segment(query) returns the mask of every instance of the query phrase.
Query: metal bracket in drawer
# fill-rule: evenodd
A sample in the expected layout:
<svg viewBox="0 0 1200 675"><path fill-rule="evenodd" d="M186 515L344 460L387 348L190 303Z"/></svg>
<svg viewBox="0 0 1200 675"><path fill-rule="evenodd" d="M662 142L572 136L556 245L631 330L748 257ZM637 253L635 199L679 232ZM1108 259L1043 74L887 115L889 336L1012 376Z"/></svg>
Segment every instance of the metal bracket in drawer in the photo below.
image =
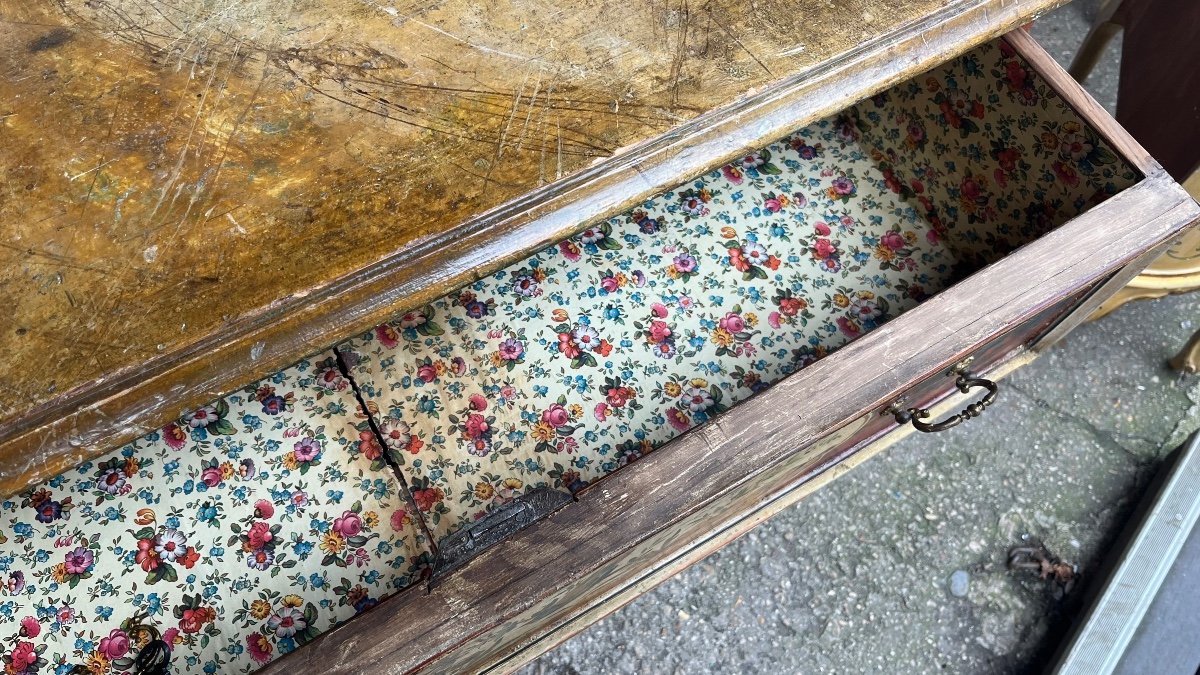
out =
<svg viewBox="0 0 1200 675"><path fill-rule="evenodd" d="M470 561L475 556L523 528L545 517L562 506L574 500L570 493L558 491L548 487L538 487L487 515L471 526L458 531L448 536L440 542L430 581L430 588L443 576Z"/></svg>

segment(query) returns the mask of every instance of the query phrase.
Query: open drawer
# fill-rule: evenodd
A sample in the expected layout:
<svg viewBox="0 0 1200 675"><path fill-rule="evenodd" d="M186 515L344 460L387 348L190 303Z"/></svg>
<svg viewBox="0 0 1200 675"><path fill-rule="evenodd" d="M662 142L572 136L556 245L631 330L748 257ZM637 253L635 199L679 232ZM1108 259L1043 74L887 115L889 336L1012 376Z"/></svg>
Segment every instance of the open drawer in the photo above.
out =
<svg viewBox="0 0 1200 675"><path fill-rule="evenodd" d="M442 540L539 485L575 494L575 500L482 552L431 587L403 594L322 639L318 655L281 661L279 671L397 672L429 665L450 673L518 663L692 560L754 513L956 389L971 390L970 374L997 370L1046 337L1060 336L1135 270L1139 260L1197 219L1197 205L1024 33L1016 33L861 103L659 197L339 348L412 488L434 538Z"/></svg>
<svg viewBox="0 0 1200 675"><path fill-rule="evenodd" d="M921 410L988 375L1066 331L1152 253L1200 216L1198 206L1024 33L1017 33L804 128L493 275L419 308L399 304L395 321L322 354L152 435L108 465L81 467L4 505L7 510L59 508L0 547L14 561L30 538L61 536L62 487L109 494L101 483L129 479L125 461L144 455L161 466L162 484L112 494L114 512L95 510L70 538L66 561L35 561L55 593L91 591L143 604L150 573L178 607L174 668L201 672L209 663L243 672L270 660L268 672L467 672L515 666L748 528L775 506L870 442L896 432ZM432 569L438 550L509 511L535 486L567 494L560 505L444 571ZM245 521L209 544L237 565L209 569L223 598L198 593L184 567L190 527L207 532L212 508ZM210 417L227 421L235 440L203 444L201 457L178 458L174 441L207 442ZM128 544L106 549L87 533L105 518L129 527ZM102 629L125 630L111 611L86 629L124 658L131 648ZM82 576L102 554L138 567L138 589L123 572ZM292 521L286 507L299 489L321 515ZM226 633L202 639L210 608ZM253 488L236 483L241 459L250 459ZM295 561L295 571L266 559L266 549ZM61 620L37 644L66 638ZM322 635L317 633L358 610L365 613ZM195 501L201 483L221 499Z"/></svg>

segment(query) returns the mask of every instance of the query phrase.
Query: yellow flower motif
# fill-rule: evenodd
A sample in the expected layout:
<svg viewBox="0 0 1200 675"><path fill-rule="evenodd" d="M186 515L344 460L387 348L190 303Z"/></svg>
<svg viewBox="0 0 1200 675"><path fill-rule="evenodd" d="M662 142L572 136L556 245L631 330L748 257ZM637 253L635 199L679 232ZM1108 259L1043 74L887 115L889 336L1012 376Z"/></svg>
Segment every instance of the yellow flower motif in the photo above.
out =
<svg viewBox="0 0 1200 675"><path fill-rule="evenodd" d="M288 594L283 597L281 601L283 607L293 607L297 608L302 606L304 602L300 596L293 594Z"/></svg>
<svg viewBox="0 0 1200 675"><path fill-rule="evenodd" d="M63 583L65 579L66 575L65 563L58 563L52 567L51 571L53 580L57 583Z"/></svg>
<svg viewBox="0 0 1200 675"><path fill-rule="evenodd" d="M375 528L379 523L379 517L377 513L373 511L368 511L362 515L362 519L368 528Z"/></svg>
<svg viewBox="0 0 1200 675"><path fill-rule="evenodd" d="M583 407L579 404L572 404L568 407L571 417L575 418L580 417L583 413Z"/></svg>
<svg viewBox="0 0 1200 675"><path fill-rule="evenodd" d="M832 299L834 304L839 307L842 308L848 307L850 303L850 298L841 292L834 294Z"/></svg>
<svg viewBox="0 0 1200 675"><path fill-rule="evenodd" d="M502 481L501 486L504 489L518 490L523 487L523 483L521 480L514 478L508 478Z"/></svg>
<svg viewBox="0 0 1200 675"><path fill-rule="evenodd" d="M704 188L700 190L699 195L701 201L706 202L710 201L712 196L711 192L708 188Z"/></svg>
<svg viewBox="0 0 1200 675"><path fill-rule="evenodd" d="M873 254L875 258L883 262L889 262L895 258L895 252L885 245L881 243L874 248Z"/></svg>
<svg viewBox="0 0 1200 675"><path fill-rule="evenodd" d="M664 384L663 389L664 393L669 397L676 397L680 395L682 391L682 386L675 382L670 381Z"/></svg>
<svg viewBox="0 0 1200 675"><path fill-rule="evenodd" d="M250 603L249 612L250 616L256 620L261 620L266 618L271 612L271 607L269 603L261 599L257 599Z"/></svg>
<svg viewBox="0 0 1200 675"><path fill-rule="evenodd" d="M694 378L688 382L689 386L696 388L705 389L709 388L709 384L706 379L700 378Z"/></svg>
<svg viewBox="0 0 1200 675"><path fill-rule="evenodd" d="M568 313L563 309L559 308L552 311L551 316L554 321L559 322L564 322L568 320Z"/></svg>
<svg viewBox="0 0 1200 675"><path fill-rule="evenodd" d="M916 243L918 238L916 233L910 230L904 233L904 237L906 241L909 245Z"/></svg>
<svg viewBox="0 0 1200 675"><path fill-rule="evenodd" d="M532 432L532 436L535 441L542 442L549 442L555 435L554 427L543 421L538 421L534 426Z"/></svg>
<svg viewBox="0 0 1200 675"><path fill-rule="evenodd" d="M225 462L220 465L220 471L223 479L226 480L230 479L234 474L234 468L231 462Z"/></svg>
<svg viewBox="0 0 1200 675"><path fill-rule="evenodd" d="M281 462L284 467L289 470L296 470L299 468L299 464L296 458L294 451L289 451L281 458Z"/></svg>
<svg viewBox="0 0 1200 675"><path fill-rule="evenodd" d="M436 371L439 376L444 375L447 370L447 367L444 361L438 360L433 364Z"/></svg>
<svg viewBox="0 0 1200 675"><path fill-rule="evenodd" d="M674 279L678 279L681 275L677 268L672 264L668 264L666 268L666 273L670 278Z"/></svg>
<svg viewBox="0 0 1200 675"><path fill-rule="evenodd" d="M730 332L724 328L719 327L714 330L712 337L713 342L719 346L723 347L727 347L733 344L734 338Z"/></svg>
<svg viewBox="0 0 1200 675"><path fill-rule="evenodd" d="M494 352L492 352L489 358L490 362L493 367L498 368L505 366L505 361L498 350Z"/></svg>
<svg viewBox="0 0 1200 675"><path fill-rule="evenodd" d="M720 233L721 237L727 239L734 239L737 235L736 231L734 228L727 226L721 228Z"/></svg>
<svg viewBox="0 0 1200 675"><path fill-rule="evenodd" d="M474 486L474 495L479 499L483 501L488 501L494 496L494 487L489 483L485 481L481 481Z"/></svg>
<svg viewBox="0 0 1200 675"><path fill-rule="evenodd" d="M342 536L338 532L331 531L322 535L320 546L321 550L329 554L337 554L343 549L345 542Z"/></svg>
<svg viewBox="0 0 1200 675"><path fill-rule="evenodd" d="M89 656L85 665L89 673L96 675L103 675L109 672L110 666L110 661L106 655L96 650Z"/></svg>
<svg viewBox="0 0 1200 675"><path fill-rule="evenodd" d="M752 312L748 312L743 316L747 324L752 327L758 324L758 318L756 314Z"/></svg>
<svg viewBox="0 0 1200 675"><path fill-rule="evenodd" d="M873 300L876 296L873 292L865 290L861 290L857 292L859 298L863 300Z"/></svg>

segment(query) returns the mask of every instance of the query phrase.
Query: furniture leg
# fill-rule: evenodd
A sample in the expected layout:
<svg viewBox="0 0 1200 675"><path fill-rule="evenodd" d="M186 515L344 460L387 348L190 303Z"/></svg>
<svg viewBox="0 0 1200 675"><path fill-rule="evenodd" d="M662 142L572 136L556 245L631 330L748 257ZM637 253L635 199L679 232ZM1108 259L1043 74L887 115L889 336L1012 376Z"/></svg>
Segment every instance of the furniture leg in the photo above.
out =
<svg viewBox="0 0 1200 675"><path fill-rule="evenodd" d="M1189 373L1195 373L1200 372L1200 331L1197 331L1179 353L1170 360L1169 364L1171 368Z"/></svg>
<svg viewBox="0 0 1200 675"><path fill-rule="evenodd" d="M1082 83L1086 79L1097 63L1106 46L1122 27L1118 22L1114 21L1114 16L1122 0L1105 0L1100 7L1089 32L1072 62L1068 70L1073 78Z"/></svg>

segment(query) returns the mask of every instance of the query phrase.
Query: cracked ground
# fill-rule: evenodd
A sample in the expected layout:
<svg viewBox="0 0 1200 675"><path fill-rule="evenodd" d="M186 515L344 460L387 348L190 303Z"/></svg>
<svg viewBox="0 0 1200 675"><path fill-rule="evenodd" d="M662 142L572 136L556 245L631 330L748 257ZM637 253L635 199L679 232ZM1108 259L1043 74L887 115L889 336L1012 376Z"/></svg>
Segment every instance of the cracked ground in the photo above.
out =
<svg viewBox="0 0 1200 675"><path fill-rule="evenodd" d="M983 417L945 433L909 437L700 563L609 616L527 667L526 673L800 672L809 673L1000 673L1036 671L1054 651L1094 571L1166 454L1200 426L1200 378L1173 373L1164 363L1200 325L1200 293L1132 304L1101 320L1082 326L1045 356L1001 382L1001 398ZM1081 566L1081 588L1057 599L1045 583L1005 570L1007 550L1031 542L1043 542L1049 551ZM1032 32L1055 57L1066 63L1084 35L1094 7L1075 2L1039 21ZM1087 86L1109 108L1115 100L1116 43ZM950 593L950 578L957 571L969 577L965 595Z"/></svg>

